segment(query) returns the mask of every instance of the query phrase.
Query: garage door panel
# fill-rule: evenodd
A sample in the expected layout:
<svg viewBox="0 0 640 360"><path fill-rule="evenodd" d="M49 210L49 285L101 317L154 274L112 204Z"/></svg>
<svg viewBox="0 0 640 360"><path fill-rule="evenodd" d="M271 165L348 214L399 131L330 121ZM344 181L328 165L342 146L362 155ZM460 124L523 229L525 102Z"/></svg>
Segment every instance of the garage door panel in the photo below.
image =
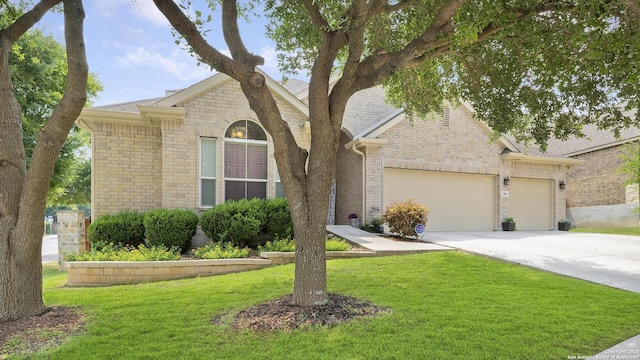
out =
<svg viewBox="0 0 640 360"><path fill-rule="evenodd" d="M548 230L553 229L552 222L552 181L544 179L512 178L510 189L511 205L510 203L511 211L510 212L516 223L518 230Z"/></svg>
<svg viewBox="0 0 640 360"><path fill-rule="evenodd" d="M421 204L429 207L431 211L428 218L427 231L490 231L495 230L496 218L496 177L497 176L397 169L384 169L384 203L385 207L396 201L405 201L410 198Z"/></svg>

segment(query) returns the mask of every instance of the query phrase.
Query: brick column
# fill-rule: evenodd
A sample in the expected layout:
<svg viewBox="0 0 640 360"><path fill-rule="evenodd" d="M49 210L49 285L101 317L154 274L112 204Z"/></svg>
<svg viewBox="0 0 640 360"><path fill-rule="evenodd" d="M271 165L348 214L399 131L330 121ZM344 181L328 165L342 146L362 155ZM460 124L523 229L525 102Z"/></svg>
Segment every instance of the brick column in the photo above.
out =
<svg viewBox="0 0 640 360"><path fill-rule="evenodd" d="M57 211L58 227L58 254L59 264L61 264L63 255L66 254L80 254L86 252L85 241L85 220L83 211Z"/></svg>

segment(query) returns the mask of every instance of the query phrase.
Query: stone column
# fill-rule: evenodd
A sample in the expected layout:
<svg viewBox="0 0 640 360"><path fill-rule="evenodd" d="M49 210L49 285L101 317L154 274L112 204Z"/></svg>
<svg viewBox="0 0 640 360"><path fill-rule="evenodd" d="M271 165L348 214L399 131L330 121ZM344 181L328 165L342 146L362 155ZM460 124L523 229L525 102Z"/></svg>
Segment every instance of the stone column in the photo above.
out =
<svg viewBox="0 0 640 360"><path fill-rule="evenodd" d="M64 254L81 254L86 251L85 236L85 220L83 211L57 211L58 227L58 254L59 264L62 264L62 258Z"/></svg>

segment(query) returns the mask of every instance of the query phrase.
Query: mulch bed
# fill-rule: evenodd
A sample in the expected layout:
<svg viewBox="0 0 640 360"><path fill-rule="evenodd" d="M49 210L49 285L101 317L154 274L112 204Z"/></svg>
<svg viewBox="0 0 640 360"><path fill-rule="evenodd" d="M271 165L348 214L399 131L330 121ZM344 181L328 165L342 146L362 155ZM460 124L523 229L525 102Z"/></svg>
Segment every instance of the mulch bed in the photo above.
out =
<svg viewBox="0 0 640 360"><path fill-rule="evenodd" d="M0 323L0 360L11 354L23 352L35 352L46 347L58 345L71 335L75 334L82 330L84 326L84 316L77 308L69 307L51 307L45 314L15 321Z"/></svg>
<svg viewBox="0 0 640 360"><path fill-rule="evenodd" d="M330 294L326 305L314 307L303 307L292 304L292 295L287 295L242 311L233 316L230 322L227 316L218 316L211 321L216 324L227 324L236 329L263 330L292 330L312 326L323 326L330 327L360 317L372 317L384 313L390 313L389 309L377 306L369 302L351 297L334 294Z"/></svg>

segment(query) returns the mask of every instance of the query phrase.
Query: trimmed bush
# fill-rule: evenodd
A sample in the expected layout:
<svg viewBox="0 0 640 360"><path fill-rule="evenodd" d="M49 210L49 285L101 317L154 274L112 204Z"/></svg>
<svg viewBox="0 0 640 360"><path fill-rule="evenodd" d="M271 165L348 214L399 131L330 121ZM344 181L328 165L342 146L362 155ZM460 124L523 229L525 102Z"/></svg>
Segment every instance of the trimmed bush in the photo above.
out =
<svg viewBox="0 0 640 360"><path fill-rule="evenodd" d="M146 248L144 244L140 244L136 249L130 246L124 247L118 245L108 244L100 250L94 250L81 254L68 254L64 255L64 261L161 261L178 260L181 258L180 253L180 249L176 247L170 248L163 246Z"/></svg>
<svg viewBox="0 0 640 360"><path fill-rule="evenodd" d="M273 241L267 241L264 245L257 248L258 252L295 252L295 243L293 239L287 238L281 238Z"/></svg>
<svg viewBox="0 0 640 360"><path fill-rule="evenodd" d="M267 217L266 226L266 232L271 235L274 239L285 238L289 238L293 237L293 226L288 201L284 198L276 198L272 199L268 199L265 204Z"/></svg>
<svg viewBox="0 0 640 360"><path fill-rule="evenodd" d="M325 244L325 250L328 251L348 251L350 248L350 244L343 239L339 238L327 238Z"/></svg>
<svg viewBox="0 0 640 360"><path fill-rule="evenodd" d="M190 248L192 238L196 232L199 218L193 211L184 209L154 209L146 212L144 216L145 240L147 246L165 246L169 248L174 247L180 248L183 253Z"/></svg>
<svg viewBox="0 0 640 360"><path fill-rule="evenodd" d="M112 244L119 245L124 247L128 246L137 247L144 242L145 230L143 220L145 214L139 211L122 211L115 215L106 214L99 217L89 226L88 233L89 241L93 250L99 250L108 244Z"/></svg>
<svg viewBox="0 0 640 360"><path fill-rule="evenodd" d="M407 199L407 201L403 203L395 202L387 207L383 215L382 220L387 223L392 233L395 233L402 237L416 236L415 227L418 224L426 225L427 221L427 216L430 211L428 207L416 203L411 199Z"/></svg>
<svg viewBox="0 0 640 360"><path fill-rule="evenodd" d="M215 241L228 241L238 246L246 246L265 226L267 217L263 200L256 199L250 200L228 201L204 212L201 217L200 223L203 231L207 236Z"/></svg>
<svg viewBox="0 0 640 360"><path fill-rule="evenodd" d="M209 242L203 247L194 250L193 253L194 257L201 259L219 259L242 258L247 258L250 254L250 250L247 248L241 248L234 245L228 242Z"/></svg>
<svg viewBox="0 0 640 360"><path fill-rule="evenodd" d="M295 252L295 240L288 238L283 239L278 239L273 241L269 241L263 246L258 246L258 252ZM351 248L350 244L343 239L342 238L327 236L325 243L325 251L347 251Z"/></svg>

